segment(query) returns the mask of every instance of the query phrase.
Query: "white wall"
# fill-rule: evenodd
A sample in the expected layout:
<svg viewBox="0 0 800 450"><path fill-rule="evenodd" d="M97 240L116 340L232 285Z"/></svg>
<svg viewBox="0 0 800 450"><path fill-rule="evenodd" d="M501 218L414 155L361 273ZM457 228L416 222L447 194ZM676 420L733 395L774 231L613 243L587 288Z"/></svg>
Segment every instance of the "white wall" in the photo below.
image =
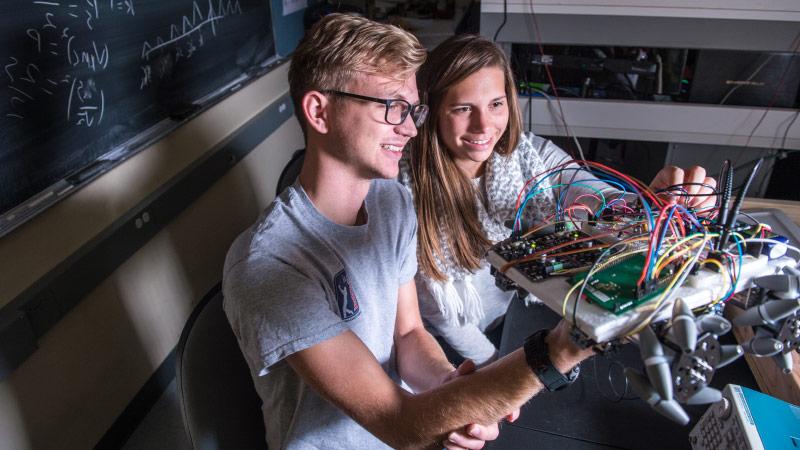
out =
<svg viewBox="0 0 800 450"><path fill-rule="evenodd" d="M224 256L230 243L272 199L278 175L294 150L303 147L302 135L296 120L292 117L89 294L39 341L39 348L8 379L0 383L0 449L83 449L93 447L175 345L193 305L220 280ZM206 154L269 104L288 92L286 63L220 103L70 197L0 240L0 307L5 304L194 161Z"/></svg>

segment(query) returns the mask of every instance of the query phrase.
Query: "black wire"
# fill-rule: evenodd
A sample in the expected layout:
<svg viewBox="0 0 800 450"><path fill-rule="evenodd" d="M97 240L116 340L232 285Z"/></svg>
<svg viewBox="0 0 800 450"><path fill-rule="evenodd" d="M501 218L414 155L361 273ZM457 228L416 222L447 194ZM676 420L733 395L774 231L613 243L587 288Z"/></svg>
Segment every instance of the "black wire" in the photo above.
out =
<svg viewBox="0 0 800 450"><path fill-rule="evenodd" d="M501 24L496 31L493 38L493 42L496 42L499 34L502 28L506 25L507 19L507 0L503 0L503 20Z"/></svg>
<svg viewBox="0 0 800 450"><path fill-rule="evenodd" d="M785 129L782 139L781 144L781 148L784 148L787 139L788 133L791 128L794 124L800 114L800 110L796 111L794 116L792 120L787 126Z"/></svg>
<svg viewBox="0 0 800 450"><path fill-rule="evenodd" d="M744 169L745 167L749 167L755 165L758 161L758 160L763 158L765 161L774 158L782 159L788 153L800 152L800 150L790 149L780 150L782 149L773 149L779 152L773 155L768 155L748 161L737 166L733 168L733 172ZM738 189L738 187L734 190Z"/></svg>
<svg viewBox="0 0 800 450"><path fill-rule="evenodd" d="M599 356L597 356L593 358L592 357L593 363L595 387L602 397L612 403L619 403L624 400L631 400L635 398L626 397L629 391L629 385L627 377L622 377L625 382L625 386L622 394L618 393L612 379L612 370L615 366L619 366L624 372L624 366L618 361L612 361L609 366L607 372L607 376L606 378L611 391L616 397L608 396L601 388L599 381L597 363Z"/></svg>
<svg viewBox="0 0 800 450"><path fill-rule="evenodd" d="M655 193L667 192L671 190L679 189L683 186L700 186L708 188L714 193L718 193L716 186L712 186L708 184L699 182L687 182L685 183L675 184L659 190ZM702 194L705 195L712 195L710 194Z"/></svg>
<svg viewBox="0 0 800 450"><path fill-rule="evenodd" d="M761 159L766 161L772 159L782 159L791 153L800 152L800 150L792 149L776 149L778 153L771 155L766 155L762 157L743 163L740 165L733 168L734 172L752 166ZM744 181L740 184L733 188L733 191L737 191L744 186Z"/></svg>
<svg viewBox="0 0 800 450"><path fill-rule="evenodd" d="M619 81L613 81L605 86L606 90L607 90L613 87L618 87L624 92L628 94L632 100L637 100L635 92L626 84Z"/></svg>
<svg viewBox="0 0 800 450"><path fill-rule="evenodd" d="M574 435L568 435L557 432L526 426L519 423L506 423L507 426L541 433L553 436L566 437L572 440L593 444L593 447L600 446L604 448L613 448L623 450L630 450L630 448L611 444L594 441Z"/></svg>
<svg viewBox="0 0 800 450"><path fill-rule="evenodd" d="M741 210L739 214L744 216L751 220L753 223L753 225L756 225L760 223L760 221L756 219L751 215L745 212L741 212Z"/></svg>
<svg viewBox="0 0 800 450"><path fill-rule="evenodd" d="M717 225L724 225L728 219L730 204L730 199L733 192L733 186L734 168L732 168L730 159L725 159L723 165L720 176L720 187L722 185L723 193L719 200L718 205L714 205L718 208L717 221ZM716 239L715 248L718 251L722 250L720 247L721 241Z"/></svg>
<svg viewBox="0 0 800 450"><path fill-rule="evenodd" d="M706 197L713 196L719 198L722 194L713 186L703 183L682 183L684 184L674 185L656 191L656 194L663 193L671 194L672 195L683 198ZM697 185L702 186L711 190L711 193L703 193L691 194L680 186L684 186L686 185ZM674 194L676 190L679 194Z"/></svg>
<svg viewBox="0 0 800 450"><path fill-rule="evenodd" d="M710 193L706 194L689 194L688 192L684 192L679 195L681 197L706 197L713 196L718 197L722 195L721 193L717 192ZM661 193L661 191L658 192Z"/></svg>
<svg viewBox="0 0 800 450"><path fill-rule="evenodd" d="M800 32L798 32L793 41L792 55L790 58L790 62L782 72L769 103L763 113L761 117L751 131L744 146L745 147L749 147L750 142L755 132L763 122L767 114L777 99L778 95L784 87L784 81L787 74L792 66L791 62L793 62L798 53L797 53L800 48Z"/></svg>
<svg viewBox="0 0 800 450"><path fill-rule="evenodd" d="M727 220L723 227L722 235L720 237L720 248L724 248L727 243L729 235L736 223L741 206L747 191L760 167L763 162L763 157L756 162L756 163L750 172L742 188L738 190L737 196L731 209Z"/></svg>

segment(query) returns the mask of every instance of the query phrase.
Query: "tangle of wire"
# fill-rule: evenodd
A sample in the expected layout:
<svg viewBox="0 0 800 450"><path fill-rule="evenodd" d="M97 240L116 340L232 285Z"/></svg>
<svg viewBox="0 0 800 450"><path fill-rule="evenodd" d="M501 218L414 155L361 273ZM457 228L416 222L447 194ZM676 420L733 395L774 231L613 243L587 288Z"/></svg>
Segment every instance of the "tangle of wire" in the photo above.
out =
<svg viewBox="0 0 800 450"><path fill-rule="evenodd" d="M600 252L591 266L574 268L557 272L563 274L586 272L584 276L569 289L562 305L562 316L571 318L573 325L578 327L577 312L587 286L594 275L634 255L640 255L644 262L635 287L652 293L649 301L637 306L646 317L625 335L636 334L671 303L672 297L697 265L712 266L718 270L726 281L721 287L719 296L708 307L730 300L735 293L743 262L747 242L761 242L768 227L758 224L747 237L733 233L733 243L721 254L709 259L713 246L710 242L720 234L711 230L718 207L720 194L714 186L701 183L685 183L669 186L656 192L641 182L602 164L590 161L568 161L536 175L527 181L519 194L513 230L524 237L555 224L578 226L585 221L606 227L547 248L541 248L500 267L503 272L517 265L538 260L543 257L554 258L588 252ZM543 197L550 196L554 201L554 213L522 234L522 226L526 208ZM615 244L596 244L575 250L573 245L609 236L619 238ZM693 208L686 206L700 196L717 197L716 205ZM566 310L576 290L570 313ZM800 249L790 248L800 256Z"/></svg>

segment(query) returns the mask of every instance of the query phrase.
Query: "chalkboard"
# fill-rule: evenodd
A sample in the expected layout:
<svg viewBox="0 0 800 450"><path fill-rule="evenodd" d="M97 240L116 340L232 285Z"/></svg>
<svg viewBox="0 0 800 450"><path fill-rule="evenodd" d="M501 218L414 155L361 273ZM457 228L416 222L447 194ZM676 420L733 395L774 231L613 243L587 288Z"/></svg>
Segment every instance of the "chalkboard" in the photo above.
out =
<svg viewBox="0 0 800 450"><path fill-rule="evenodd" d="M23 212L20 204L37 197L57 196L101 172L133 150L155 139L263 71L268 62L275 59L269 0L1 0L0 5L0 56L3 68L0 103L0 217Z"/></svg>

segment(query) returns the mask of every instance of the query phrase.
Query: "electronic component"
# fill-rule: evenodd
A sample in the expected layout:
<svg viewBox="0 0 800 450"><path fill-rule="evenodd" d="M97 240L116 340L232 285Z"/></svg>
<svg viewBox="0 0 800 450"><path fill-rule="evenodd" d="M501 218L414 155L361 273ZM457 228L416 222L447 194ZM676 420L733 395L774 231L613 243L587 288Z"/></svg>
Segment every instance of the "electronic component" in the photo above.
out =
<svg viewBox="0 0 800 450"><path fill-rule="evenodd" d="M768 232L765 237L769 241L761 242L756 242L749 244L745 250L748 254L755 256L762 254L767 256L771 259L782 257L786 254L788 249L787 244L789 243L788 238Z"/></svg>
<svg viewBox="0 0 800 450"><path fill-rule="evenodd" d="M800 62L795 53L761 52L722 50L704 50L699 51L691 85L689 102L732 105L791 108L795 105L800 77Z"/></svg>
<svg viewBox="0 0 800 450"><path fill-rule="evenodd" d="M512 237L495 245L491 250L502 258L508 264L521 260L525 260L514 267L532 281L537 281L566 270L586 267L592 265L602 249L607 247L582 231L572 230L530 236L518 238ZM508 290L516 286L493 267L492 272L496 277L498 287Z"/></svg>
<svg viewBox="0 0 800 450"><path fill-rule="evenodd" d="M587 284L584 292L589 300L616 314L621 314L628 310L653 299L664 291L666 281L671 278L674 273L672 266L662 272L656 282L649 284L643 289L637 289L637 281L645 261L643 255L636 255L594 273ZM570 283L575 283L583 281L588 273L584 272L576 275L570 279Z"/></svg>
<svg viewBox="0 0 800 450"><path fill-rule="evenodd" d="M744 345L746 350L753 355L763 357L772 356L785 373L791 373L793 364L791 352L796 351L800 352L800 287L800 271L792 267L783 267L784 274L768 275L754 279L752 283L769 292L756 301L756 305L749 308L733 320L735 324L741 326L753 326L755 332L753 338Z"/></svg>
<svg viewBox="0 0 800 450"><path fill-rule="evenodd" d="M743 354L742 348L737 345L721 345L718 341L718 335L730 332L731 324L726 319L712 312L696 318L688 305L680 299L674 303L671 321L656 332L653 327L646 326L638 334L640 352L645 365L646 376L631 369L626 369L625 374L634 391L658 412L683 425L689 422L688 416L679 404L705 404L715 402L721 398L721 392L709 386L717 369L730 363Z"/></svg>
<svg viewBox="0 0 800 450"><path fill-rule="evenodd" d="M689 434L690 442L694 450L771 450L800 448L800 408L796 406L762 393L736 385L729 384L723 389L722 399L710 406Z"/></svg>
<svg viewBox="0 0 800 450"><path fill-rule="evenodd" d="M745 193L761 163L756 164L731 205L733 171L729 161L723 167L723 192L716 221L713 208L692 209L694 185L713 190L713 186L691 182L668 186L655 193L638 181L598 162L581 161L577 169L563 164L527 182L519 196L511 237L493 246L486 255L499 287L529 292L574 325L570 334L578 344L608 346L627 341L637 342L645 368L643 373L627 367L624 373L631 388L656 411L683 425L691 420L682 405L710 404L721 399L723 394L710 386L716 371L746 353L774 357L785 371L791 371L791 353L800 343L800 271L796 267L800 250L774 235L768 225L737 222ZM718 337L731 331L733 325L721 315L726 303L737 293L755 285L764 293L737 320L737 324L755 326L755 337L743 345L721 345ZM561 187L553 213L524 233L525 206L536 202L536 196L552 186ZM618 189L614 192L598 185L608 183ZM568 280L554 276L571 274Z"/></svg>
<svg viewBox="0 0 800 450"><path fill-rule="evenodd" d="M526 44L514 43L511 47L511 57L515 78L521 82L520 95L553 94L549 72L558 87L558 94L564 96L590 98L650 99L664 99L681 94L682 75L687 59L688 51L684 49L662 49L634 47L570 46Z"/></svg>

